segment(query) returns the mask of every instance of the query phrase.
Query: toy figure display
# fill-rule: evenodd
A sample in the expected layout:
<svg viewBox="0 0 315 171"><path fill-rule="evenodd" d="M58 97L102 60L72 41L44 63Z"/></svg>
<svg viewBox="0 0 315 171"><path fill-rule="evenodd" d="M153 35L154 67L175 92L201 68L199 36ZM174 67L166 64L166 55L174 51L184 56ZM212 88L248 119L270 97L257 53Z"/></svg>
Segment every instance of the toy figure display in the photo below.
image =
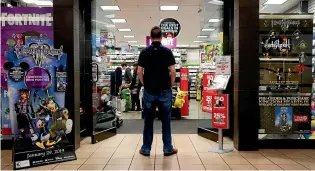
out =
<svg viewBox="0 0 315 171"><path fill-rule="evenodd" d="M62 47L58 49L53 48L53 44L51 40L45 37L37 38L29 37L24 40L25 45L21 46L17 46L8 50L6 56L7 58L4 67L7 71L8 79L9 102L13 102L15 105L9 105L11 118L17 118L11 120L12 129L17 127L18 131L12 132L15 134L13 152L14 168L18 169L42 165L46 164L72 160L76 159L73 143L74 138L71 134L73 123L72 118L67 109L63 107L65 103L65 92L58 92L56 88L57 84L53 84L57 78L55 73L57 68L63 68L65 72L67 68L67 55L62 52ZM46 158L43 161L42 157Z"/></svg>
<svg viewBox="0 0 315 171"><path fill-rule="evenodd" d="M182 108L185 102L185 98L188 94L188 92L181 91L178 87L177 93L174 104L173 103L173 108Z"/></svg>
<svg viewBox="0 0 315 171"><path fill-rule="evenodd" d="M203 74L200 72L198 72L196 76L196 100L199 101L202 99L202 88L203 90L202 85L202 80Z"/></svg>
<svg viewBox="0 0 315 171"><path fill-rule="evenodd" d="M131 107L131 96L129 88L125 88L121 91L121 95L122 99L124 99L126 103L125 108L125 112L126 112L130 111Z"/></svg>

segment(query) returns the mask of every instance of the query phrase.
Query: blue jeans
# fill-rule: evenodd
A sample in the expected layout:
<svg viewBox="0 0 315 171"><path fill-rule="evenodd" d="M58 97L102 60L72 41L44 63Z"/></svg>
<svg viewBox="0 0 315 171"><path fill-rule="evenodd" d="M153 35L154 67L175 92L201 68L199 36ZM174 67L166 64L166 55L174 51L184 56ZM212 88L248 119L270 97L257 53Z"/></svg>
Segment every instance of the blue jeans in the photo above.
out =
<svg viewBox="0 0 315 171"><path fill-rule="evenodd" d="M146 90L144 90L144 111L143 109L144 120L143 141L143 145L141 149L144 153L149 154L150 154L152 144L153 140L153 135L155 115L156 107L158 107L160 114L161 112L162 130L162 137L164 146L163 148L163 152L166 153L171 153L173 150L171 132L171 121L172 99L172 89L167 89L169 90L165 90L156 92L150 92Z"/></svg>

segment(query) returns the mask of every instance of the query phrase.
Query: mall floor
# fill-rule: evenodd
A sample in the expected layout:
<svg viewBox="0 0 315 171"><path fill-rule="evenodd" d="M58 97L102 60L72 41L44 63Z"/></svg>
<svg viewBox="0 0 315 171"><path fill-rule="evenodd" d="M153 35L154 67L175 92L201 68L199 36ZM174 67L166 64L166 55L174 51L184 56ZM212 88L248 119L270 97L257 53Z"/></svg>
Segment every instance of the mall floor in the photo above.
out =
<svg viewBox="0 0 315 171"><path fill-rule="evenodd" d="M91 145L89 137L81 141L81 146L76 152L78 160L58 164L54 164L30 169L31 170L315 170L315 150L263 150L248 152L241 152L235 151L224 154L219 154L208 152L209 147L216 147L217 143L205 139L195 134L178 135L178 134L173 135L173 143L179 150L179 154L168 157L164 157L162 151L162 142L160 133L155 135L152 152L150 157L141 156L138 152L142 143L142 137L140 134L134 135L131 134L127 135L119 134L116 136L96 144ZM2 159L1 157L2 170L12 170L11 155L11 151L2 150ZM225 146L230 147L234 144L229 140L225 139Z"/></svg>

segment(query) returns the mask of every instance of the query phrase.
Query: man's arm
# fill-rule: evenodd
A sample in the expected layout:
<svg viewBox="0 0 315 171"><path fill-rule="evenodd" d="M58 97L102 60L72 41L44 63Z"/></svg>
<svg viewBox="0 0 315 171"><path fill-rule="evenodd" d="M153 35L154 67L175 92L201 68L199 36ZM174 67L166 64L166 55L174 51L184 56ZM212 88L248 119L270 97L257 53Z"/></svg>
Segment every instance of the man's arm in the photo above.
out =
<svg viewBox="0 0 315 171"><path fill-rule="evenodd" d="M140 81L142 85L144 85L143 74L143 67L142 66L138 66L137 70L137 74Z"/></svg>
<svg viewBox="0 0 315 171"><path fill-rule="evenodd" d="M176 72L175 65L170 65L172 66L169 66L171 81L171 87L173 87L175 82L176 74Z"/></svg>

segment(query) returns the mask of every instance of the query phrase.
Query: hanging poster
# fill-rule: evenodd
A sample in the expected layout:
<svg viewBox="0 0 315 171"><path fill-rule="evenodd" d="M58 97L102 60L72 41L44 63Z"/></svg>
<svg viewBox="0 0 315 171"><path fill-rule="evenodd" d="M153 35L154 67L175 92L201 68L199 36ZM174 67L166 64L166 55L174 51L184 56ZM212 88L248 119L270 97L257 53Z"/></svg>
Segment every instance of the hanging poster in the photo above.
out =
<svg viewBox="0 0 315 171"><path fill-rule="evenodd" d="M211 89L210 88L213 84L214 79L215 77L215 73L204 73L203 76L203 89L204 91L213 90Z"/></svg>
<svg viewBox="0 0 315 171"><path fill-rule="evenodd" d="M223 48L222 44L215 44L211 45L207 45L205 48L206 62L207 63L215 65L215 57L218 56L222 56L223 54Z"/></svg>
<svg viewBox="0 0 315 171"><path fill-rule="evenodd" d="M167 47L171 49L175 49L177 46L177 39L175 38L165 38L163 37L161 42L163 46ZM150 36L147 36L146 39L146 46L150 46L152 42Z"/></svg>
<svg viewBox="0 0 315 171"><path fill-rule="evenodd" d="M224 129L228 129L229 127L229 122L228 103L228 95L226 94L219 94L221 95L216 95L212 96L212 124L213 128Z"/></svg>
<svg viewBox="0 0 315 171"><path fill-rule="evenodd" d="M216 74L219 75L231 75L231 56L217 56L215 57L216 69Z"/></svg>
<svg viewBox="0 0 315 171"><path fill-rule="evenodd" d="M175 19L171 18L165 18L167 19L163 19L160 23L160 27L162 34L163 37L168 38L176 38L179 34L181 30L181 26L179 22Z"/></svg>

